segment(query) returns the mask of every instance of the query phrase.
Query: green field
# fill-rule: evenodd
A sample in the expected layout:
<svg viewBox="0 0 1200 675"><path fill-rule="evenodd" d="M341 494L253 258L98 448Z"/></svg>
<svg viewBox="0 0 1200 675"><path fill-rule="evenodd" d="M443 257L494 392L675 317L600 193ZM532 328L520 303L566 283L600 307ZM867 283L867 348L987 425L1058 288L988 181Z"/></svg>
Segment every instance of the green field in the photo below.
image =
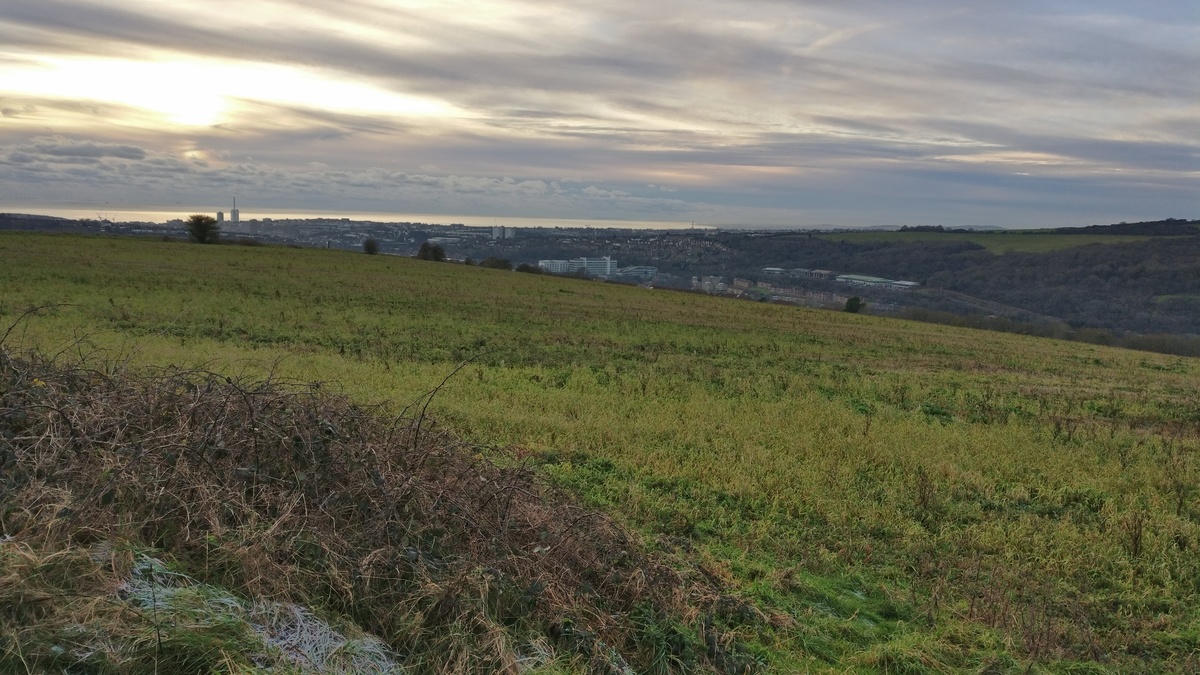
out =
<svg viewBox="0 0 1200 675"><path fill-rule="evenodd" d="M359 402L401 409L435 386L463 361L472 360L438 392L429 410L441 426L470 441L529 459L541 473L638 532L646 551L697 568L756 609L755 617L733 627L768 671L951 672L1151 672L1200 668L1200 457L1200 361L1089 345L447 264L331 251L2 233L0 237L0 326L7 327L30 305L53 306L16 326L4 345L11 351L34 348L66 360L103 350L110 362L136 368L169 365L324 382ZM948 234L1016 250L1038 250L1128 237ZM904 237L899 232L844 237Z"/></svg>
<svg viewBox="0 0 1200 675"><path fill-rule="evenodd" d="M1080 235L1031 233L1010 231L993 233L954 233L885 231L873 232L828 233L817 236L828 240L861 243L960 242L965 241L979 244L996 254L1011 252L1042 253L1092 244L1118 244L1146 240L1152 237L1131 235Z"/></svg>

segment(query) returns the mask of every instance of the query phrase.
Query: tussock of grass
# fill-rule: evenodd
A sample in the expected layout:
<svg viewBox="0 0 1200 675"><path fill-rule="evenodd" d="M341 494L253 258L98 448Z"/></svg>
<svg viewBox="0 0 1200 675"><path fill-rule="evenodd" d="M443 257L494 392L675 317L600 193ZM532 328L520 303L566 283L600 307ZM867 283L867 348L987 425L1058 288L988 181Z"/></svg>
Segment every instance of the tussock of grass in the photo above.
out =
<svg viewBox="0 0 1200 675"><path fill-rule="evenodd" d="M270 601L246 602L224 589L199 582L153 558L127 549L115 553L106 545L46 552L9 540L0 545L0 599L9 610L0 625L9 624L0 660L4 672L26 672L36 667L91 672L197 672L262 670L268 672L333 675L373 674L398 675L408 672L398 663L398 657L379 640L348 624L340 630L301 606Z"/></svg>
<svg viewBox="0 0 1200 675"><path fill-rule="evenodd" d="M14 358L0 355L0 428L3 438L0 508L4 584L0 624L4 665L43 668L74 664L123 673L128 662L186 672L239 669L267 651L288 656L291 663L332 663L320 672L346 672L394 653L405 672L522 672L537 667L572 667L604 672L666 672L733 661L715 637L709 650L680 625L717 596L710 585L696 583L639 552L639 545L598 512L586 510L536 479L532 471L514 461L499 467L474 448L426 429L420 416L389 421L312 387L241 383L206 373L173 371L137 378ZM359 639L352 655L329 661L336 630L319 627L304 606L382 638L387 647ZM156 550L182 570L176 573L133 550ZM139 617L127 631L116 628L130 612Z"/></svg>
<svg viewBox="0 0 1200 675"><path fill-rule="evenodd" d="M156 624L169 626L167 639L174 635L193 636L208 633L227 633L237 651L230 654L230 658L246 658L256 664L308 673L335 675L373 674L384 675L401 675L406 671L398 664L398 657L375 636L356 634L352 627L348 636L305 608L293 604L268 601L246 602L219 588L197 582L186 574L172 571L161 561L141 554L137 559L129 578L118 587L118 595L139 611L141 617L152 616Z"/></svg>

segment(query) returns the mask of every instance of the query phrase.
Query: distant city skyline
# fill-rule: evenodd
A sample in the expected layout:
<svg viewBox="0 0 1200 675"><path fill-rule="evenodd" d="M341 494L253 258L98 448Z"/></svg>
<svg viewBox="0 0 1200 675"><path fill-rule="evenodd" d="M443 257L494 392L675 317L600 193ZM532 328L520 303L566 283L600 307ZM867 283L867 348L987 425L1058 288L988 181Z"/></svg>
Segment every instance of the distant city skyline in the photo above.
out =
<svg viewBox="0 0 1200 675"><path fill-rule="evenodd" d="M912 3L749 0L741 3L615 0L611 2L308 0L290 3L266 2L39 0L0 7L0 212L10 204L205 205L228 212L233 195L253 195L253 210L263 213L314 211L511 218L605 219L724 226L1067 226L1200 215L1200 4L1182 0L1142 4L1115 2L988 3L921 0Z"/></svg>
<svg viewBox="0 0 1200 675"><path fill-rule="evenodd" d="M349 210L293 209L270 209L265 207L242 214L242 222L265 218L279 220L319 219L330 220L348 220L358 222L398 223L403 222L443 225L459 224L482 228L492 228L498 225L511 228L541 227L644 229L704 229L713 227L694 222L617 219L513 216L488 216L484 215L382 212L364 212ZM94 219L118 222L141 222L162 223L174 220L184 220L189 215L197 213L211 214L222 213L227 207L220 205L181 205L173 208L169 205L120 205L96 204L89 207L79 204L60 205L48 202L34 203L0 203L0 212L36 214L73 219Z"/></svg>

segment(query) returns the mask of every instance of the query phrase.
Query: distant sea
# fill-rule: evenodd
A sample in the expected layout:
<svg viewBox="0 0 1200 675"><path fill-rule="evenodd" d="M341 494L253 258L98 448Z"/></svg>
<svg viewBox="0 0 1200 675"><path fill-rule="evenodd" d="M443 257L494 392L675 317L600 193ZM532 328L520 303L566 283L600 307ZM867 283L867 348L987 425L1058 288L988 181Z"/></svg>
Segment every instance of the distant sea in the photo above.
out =
<svg viewBox="0 0 1200 675"><path fill-rule="evenodd" d="M346 211L257 209L249 207L239 209L241 221L267 218L278 219L349 219L353 221L408 222L441 225L459 224L483 227L503 226L507 227L548 228L557 227L574 228L666 229L711 228L687 222L552 218L502 217L461 215ZM209 206L119 205L48 204L0 202L0 213L19 213L55 216L74 219L98 219L116 222L144 222L161 223L199 213L214 215L223 210L228 221L230 208Z"/></svg>

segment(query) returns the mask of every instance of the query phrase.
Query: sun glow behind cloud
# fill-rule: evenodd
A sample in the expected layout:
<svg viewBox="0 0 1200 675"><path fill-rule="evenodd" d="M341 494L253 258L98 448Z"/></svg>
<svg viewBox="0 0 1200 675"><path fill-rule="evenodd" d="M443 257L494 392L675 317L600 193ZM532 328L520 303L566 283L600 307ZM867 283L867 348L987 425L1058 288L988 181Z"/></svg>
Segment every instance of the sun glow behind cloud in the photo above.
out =
<svg viewBox="0 0 1200 675"><path fill-rule="evenodd" d="M460 117L466 114L439 100L389 91L366 80L347 79L343 73L267 64L252 64L200 59L139 61L116 59L41 57L7 69L0 85L0 92L47 98L62 98L64 94L77 101L114 104L149 112L167 124L181 127L210 126L226 122L241 101L259 101L281 106L309 107L348 113L400 117Z"/></svg>

